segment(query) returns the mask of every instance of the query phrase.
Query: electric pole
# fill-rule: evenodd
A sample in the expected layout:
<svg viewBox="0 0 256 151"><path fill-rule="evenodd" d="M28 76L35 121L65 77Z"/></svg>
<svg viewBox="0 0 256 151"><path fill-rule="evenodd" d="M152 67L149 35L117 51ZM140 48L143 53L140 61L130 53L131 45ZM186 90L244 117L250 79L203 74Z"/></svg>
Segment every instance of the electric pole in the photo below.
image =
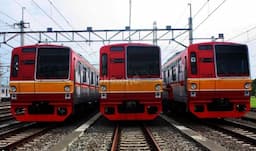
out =
<svg viewBox="0 0 256 151"><path fill-rule="evenodd" d="M189 30L190 28L189 33L189 44L192 44L193 42L193 28L192 15L192 8L191 3L187 4L189 5L190 12L189 23Z"/></svg>
<svg viewBox="0 0 256 151"><path fill-rule="evenodd" d="M157 45L157 23L155 20L153 23L153 45Z"/></svg>
<svg viewBox="0 0 256 151"><path fill-rule="evenodd" d="M25 7L22 7L22 20L18 23L13 24L17 26L20 28L20 45L23 46L24 44L24 28L29 28L24 25L28 25L29 27L29 23L28 22L24 22L24 13Z"/></svg>
<svg viewBox="0 0 256 151"><path fill-rule="evenodd" d="M129 0L129 42L131 42L130 32L131 26L131 16L132 6L132 2L133 1Z"/></svg>

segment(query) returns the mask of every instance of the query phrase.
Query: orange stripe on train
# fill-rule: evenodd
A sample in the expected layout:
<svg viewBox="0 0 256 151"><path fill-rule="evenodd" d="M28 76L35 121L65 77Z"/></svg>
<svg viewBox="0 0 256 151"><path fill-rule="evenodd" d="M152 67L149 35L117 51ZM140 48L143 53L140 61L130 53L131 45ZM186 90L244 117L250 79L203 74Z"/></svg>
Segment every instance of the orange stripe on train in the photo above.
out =
<svg viewBox="0 0 256 151"><path fill-rule="evenodd" d="M189 91L193 91L216 90L220 90L227 91L232 90L236 91L241 90L245 90L245 84L247 83L251 83L251 82L250 78L227 78L229 79L223 78L189 78L187 82L188 83L187 87ZM192 83L194 83L197 85L196 89L192 90L191 87ZM248 89L246 90L251 90L251 87Z"/></svg>
<svg viewBox="0 0 256 151"><path fill-rule="evenodd" d="M141 91L146 92L155 92L155 87L156 85L160 85L161 89L160 91L162 91L162 80L157 79L157 80L152 79L144 80L137 80L131 79L133 80L101 80L100 82L100 86L104 85L105 86L107 87L107 92L115 92L122 91L139 92Z"/></svg>
<svg viewBox="0 0 256 151"><path fill-rule="evenodd" d="M31 92L46 93L52 93L57 92L55 93L65 92L64 89L65 86L70 86L70 93L73 93L74 89L73 90L73 85L74 85L72 81L10 81L10 87L15 86L17 90L15 91L18 93L27 93Z"/></svg>

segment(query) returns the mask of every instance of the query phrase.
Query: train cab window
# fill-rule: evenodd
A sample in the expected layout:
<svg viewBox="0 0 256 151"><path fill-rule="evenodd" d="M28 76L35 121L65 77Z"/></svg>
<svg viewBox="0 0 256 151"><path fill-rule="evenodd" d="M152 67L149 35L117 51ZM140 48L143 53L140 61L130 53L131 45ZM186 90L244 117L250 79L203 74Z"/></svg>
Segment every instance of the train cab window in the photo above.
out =
<svg viewBox="0 0 256 151"><path fill-rule="evenodd" d="M21 62L25 65L34 65L35 64L35 60L25 60Z"/></svg>
<svg viewBox="0 0 256 151"><path fill-rule="evenodd" d="M22 51L24 53L35 53L36 52L36 48L34 47L32 48L23 48Z"/></svg>
<svg viewBox="0 0 256 151"><path fill-rule="evenodd" d="M66 79L69 77L70 63L70 48L38 48L37 54L37 58L36 65L37 65L36 70L36 78L39 79Z"/></svg>
<svg viewBox="0 0 256 151"><path fill-rule="evenodd" d="M120 46L114 46L110 48L110 51L123 51L124 49L124 47Z"/></svg>
<svg viewBox="0 0 256 151"><path fill-rule="evenodd" d="M213 50L213 46L211 45L199 45L198 48L200 50Z"/></svg>
<svg viewBox="0 0 256 151"><path fill-rule="evenodd" d="M200 62L206 63L210 63L213 62L213 58L200 58Z"/></svg>
<svg viewBox="0 0 256 151"><path fill-rule="evenodd" d="M103 77L105 75L106 76L107 75L108 67L108 58L107 54L102 54L102 59L101 57L102 61L102 66L101 64L102 72Z"/></svg>
<svg viewBox="0 0 256 151"><path fill-rule="evenodd" d="M11 72L13 77L17 77L18 76L19 64L19 56L18 55L14 55L13 57L12 66L12 70L11 68L12 72Z"/></svg>
<svg viewBox="0 0 256 151"><path fill-rule="evenodd" d="M191 70L191 74L197 74L197 62L196 53L195 52L191 52L190 55L190 60Z"/></svg>

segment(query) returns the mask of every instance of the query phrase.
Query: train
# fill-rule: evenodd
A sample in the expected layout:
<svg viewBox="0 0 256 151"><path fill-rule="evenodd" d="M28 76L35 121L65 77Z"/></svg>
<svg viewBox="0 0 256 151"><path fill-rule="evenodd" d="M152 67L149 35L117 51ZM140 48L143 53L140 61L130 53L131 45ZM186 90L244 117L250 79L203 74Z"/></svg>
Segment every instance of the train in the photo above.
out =
<svg viewBox="0 0 256 151"><path fill-rule="evenodd" d="M10 99L9 86L7 85L1 85L0 88L0 102L9 101L10 101Z"/></svg>
<svg viewBox="0 0 256 151"><path fill-rule="evenodd" d="M167 60L162 67L162 74L164 82L163 87L163 100L164 112L185 113L183 112L191 113L198 118L237 118L241 117L250 110L250 94L252 81L250 77L249 58L249 54L247 45L237 43L225 42L203 42L189 45L185 50L178 52Z"/></svg>
<svg viewBox="0 0 256 151"><path fill-rule="evenodd" d="M69 117L78 113L87 106L97 103L99 98L98 89L98 84L99 74L97 69L92 65L82 56L69 47L61 45L45 44L34 44L25 46L17 47L12 50L10 70L10 82L9 84L10 88L11 110L12 115L19 121L26 122L60 122L65 121Z"/></svg>
<svg viewBox="0 0 256 151"><path fill-rule="evenodd" d="M109 120L113 121L152 120L159 116L162 111L162 85L163 81L161 75L161 52L159 47L154 45L143 43L120 43L116 44L111 44L100 47L100 78L99 82L100 104L100 113Z"/></svg>

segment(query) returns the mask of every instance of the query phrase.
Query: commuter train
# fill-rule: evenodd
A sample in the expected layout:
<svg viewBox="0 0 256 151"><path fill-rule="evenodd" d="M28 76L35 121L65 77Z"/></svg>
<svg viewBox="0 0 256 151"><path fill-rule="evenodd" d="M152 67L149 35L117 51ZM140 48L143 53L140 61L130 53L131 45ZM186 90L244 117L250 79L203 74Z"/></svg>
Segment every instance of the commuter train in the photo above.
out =
<svg viewBox="0 0 256 151"><path fill-rule="evenodd" d="M161 66L161 57L160 48L157 46L147 44L131 43L123 43L121 44L112 44L101 47L100 52L100 82L99 86L100 98L100 111L104 117L110 120L152 120L156 118L162 111L162 106L161 102L162 96L162 89Z"/></svg>
<svg viewBox="0 0 256 151"><path fill-rule="evenodd" d="M164 81L164 110L179 112L187 111L199 118L220 118L233 117L235 118L243 116L246 112L250 110L250 99L251 83L249 65L249 57L247 45L225 42L206 42L204 43L199 43L191 45L183 51L175 54L173 57L169 58L162 68L162 74Z"/></svg>
<svg viewBox="0 0 256 151"><path fill-rule="evenodd" d="M79 54L73 51L71 48L59 45L39 44L26 46L14 48L12 52L11 62L10 83L11 113L19 121L30 122L34 121L41 122L60 122L65 120L72 115L76 114L80 109L89 104L97 102L98 98L98 71L84 58Z"/></svg>
<svg viewBox="0 0 256 151"><path fill-rule="evenodd" d="M1 102L8 101L10 100L9 87L10 86L2 85L0 87L0 102L3 101Z"/></svg>

